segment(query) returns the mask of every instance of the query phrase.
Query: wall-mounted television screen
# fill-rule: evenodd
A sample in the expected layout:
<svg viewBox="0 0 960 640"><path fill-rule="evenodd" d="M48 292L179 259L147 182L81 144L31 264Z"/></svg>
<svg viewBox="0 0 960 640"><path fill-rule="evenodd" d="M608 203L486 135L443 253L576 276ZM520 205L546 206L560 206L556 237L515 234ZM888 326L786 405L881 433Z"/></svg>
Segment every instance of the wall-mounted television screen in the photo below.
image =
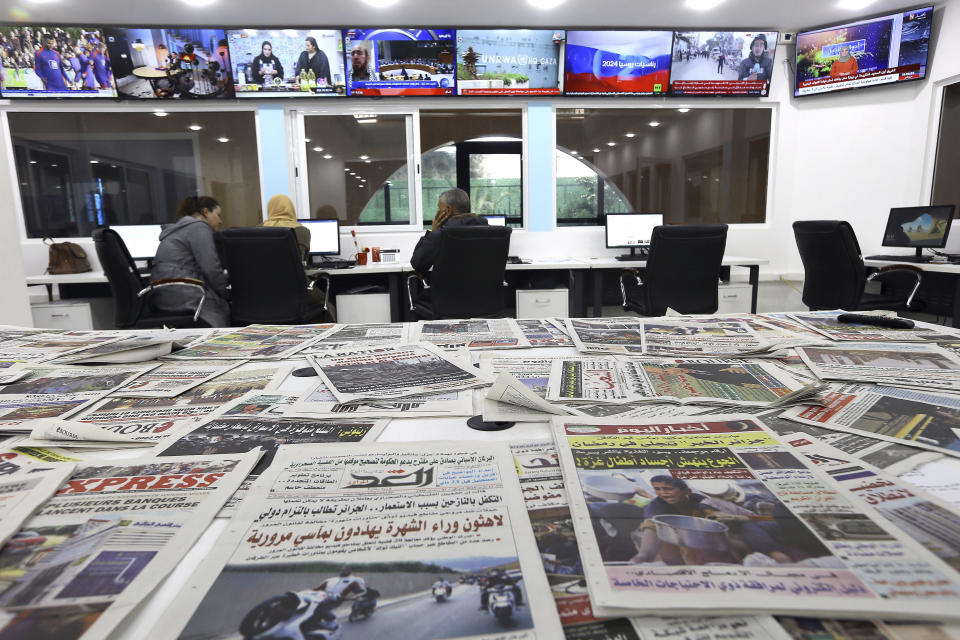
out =
<svg viewBox="0 0 960 640"><path fill-rule="evenodd" d="M454 30L381 28L377 29L346 29L343 33L347 62L347 95L395 96L400 95L456 95L456 71L455 34Z"/></svg>
<svg viewBox="0 0 960 640"><path fill-rule="evenodd" d="M665 95L669 90L670 59L673 31L567 31L566 41L564 93L570 95L620 94L627 95Z"/></svg>
<svg viewBox="0 0 960 640"><path fill-rule="evenodd" d="M740 31L679 31L674 33L670 75L670 93L677 96L768 96L770 87L778 32Z"/></svg>
<svg viewBox="0 0 960 640"><path fill-rule="evenodd" d="M252 29L227 31L237 97L274 97L345 96L345 86L342 36L340 30Z"/></svg>
<svg viewBox="0 0 960 640"><path fill-rule="evenodd" d="M105 28L104 33L116 83L117 95L122 98L146 99L234 97L229 54L224 30L218 29L159 28Z"/></svg>
<svg viewBox="0 0 960 640"><path fill-rule="evenodd" d="M561 30L498 29L494 30L456 30L456 57L457 89L459 95L559 95L562 91L561 82L565 32Z"/></svg>
<svg viewBox="0 0 960 640"><path fill-rule="evenodd" d="M0 77L0 91L5 98L80 98L84 97L113 98L117 96L110 58L102 31L98 28L8 25L0 27L0 63L2 70Z"/></svg>
<svg viewBox="0 0 960 640"><path fill-rule="evenodd" d="M921 79L925 77L933 12L933 6L917 9L821 29L799 32L796 39L797 52L795 78L795 97Z"/></svg>

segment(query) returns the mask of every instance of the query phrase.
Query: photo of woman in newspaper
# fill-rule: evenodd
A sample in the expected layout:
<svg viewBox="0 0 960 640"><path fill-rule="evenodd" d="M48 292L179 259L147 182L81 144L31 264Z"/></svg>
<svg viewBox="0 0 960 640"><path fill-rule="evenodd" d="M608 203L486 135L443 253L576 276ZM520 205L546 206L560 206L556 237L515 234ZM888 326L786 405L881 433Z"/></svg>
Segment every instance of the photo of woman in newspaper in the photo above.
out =
<svg viewBox="0 0 960 640"><path fill-rule="evenodd" d="M754 566L804 564L804 560L817 559L818 564L830 558L830 552L803 523L756 479L731 479L727 473L697 473L694 479L683 479L691 472L679 469L646 470L641 472L595 471L580 469L578 473L587 498L595 535L605 564L694 565L718 563Z"/></svg>

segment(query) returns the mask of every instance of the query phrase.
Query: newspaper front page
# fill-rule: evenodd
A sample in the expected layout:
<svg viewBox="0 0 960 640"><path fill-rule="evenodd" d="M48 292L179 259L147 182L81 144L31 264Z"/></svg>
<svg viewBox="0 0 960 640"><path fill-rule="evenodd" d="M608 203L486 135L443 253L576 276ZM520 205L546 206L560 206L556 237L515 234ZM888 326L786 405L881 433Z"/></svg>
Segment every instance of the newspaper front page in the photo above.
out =
<svg viewBox="0 0 960 640"><path fill-rule="evenodd" d="M930 344L851 344L840 346L824 346L798 347L796 351L819 379L860 382L874 382L929 390L960 391L960 357L938 346Z"/></svg>
<svg viewBox="0 0 960 640"><path fill-rule="evenodd" d="M611 318L592 318L566 319L565 324L567 332L573 340L578 351L583 352L614 353L640 355L644 354L643 347L644 337L643 320L635 317L613 317Z"/></svg>
<svg viewBox="0 0 960 640"><path fill-rule="evenodd" d="M390 346L402 344L408 342L408 330L411 326L407 323L371 323L369 324L355 324L335 325L334 329L300 351L300 355L333 351L343 351L372 346Z"/></svg>
<svg viewBox="0 0 960 640"><path fill-rule="evenodd" d="M824 396L824 405L793 407L781 414L786 419L849 433L853 433L939 452L943 454L960 457L960 397L939 393L929 393L918 390L867 384L834 385Z"/></svg>
<svg viewBox="0 0 960 640"><path fill-rule="evenodd" d="M163 364L113 392L112 397L118 397L170 398L179 395L199 385L209 381L245 363L245 360L236 362L210 364L192 363L187 364L173 363Z"/></svg>
<svg viewBox="0 0 960 640"><path fill-rule="evenodd" d="M342 403L389 398L400 398L455 391L488 385L490 381L480 375L478 370L456 361L433 345L420 343L326 355L312 356L310 361L321 379L337 401Z"/></svg>
<svg viewBox="0 0 960 640"><path fill-rule="evenodd" d="M256 462L257 451L249 454L226 456L198 456L162 459L150 458L78 465L68 482L23 526L19 539L0 550L2 592L0 596L0 637L27 640L45 638L94 640L104 638L171 572Z"/></svg>
<svg viewBox="0 0 960 640"><path fill-rule="evenodd" d="M260 478L218 544L165 615L169 627L158 631L157 638L220 638L259 625L260 632L282 636L286 628L324 624L342 631L342 638L477 638L555 639L563 635L538 555L508 447L499 443L420 443L405 445L289 445L280 448L270 469ZM290 592L310 609L310 615L280 611L270 616L270 603ZM477 583L486 581L490 589L484 597Z"/></svg>
<svg viewBox="0 0 960 640"><path fill-rule="evenodd" d="M560 323L552 319L517 319L517 323L531 347L574 346L573 342Z"/></svg>
<svg viewBox="0 0 960 640"><path fill-rule="evenodd" d="M853 323L842 323L837 321L837 317L843 311L823 311L821 312L796 312L787 314L790 318L810 329L834 341L879 342L954 341L960 338L960 333L955 329L914 320L915 327L910 329L886 327ZM894 313L880 312L878 315L897 317Z"/></svg>
<svg viewBox="0 0 960 640"><path fill-rule="evenodd" d="M722 319L658 319L643 319L644 354L655 356L694 357L732 357L766 351L768 343L761 340L751 326L745 322Z"/></svg>
<svg viewBox="0 0 960 640"><path fill-rule="evenodd" d="M6 333L0 341L0 360L40 363L98 345L121 340L120 336L112 333L80 331L56 332L21 332L15 331Z"/></svg>
<svg viewBox="0 0 960 640"><path fill-rule="evenodd" d="M120 334L120 339L91 347L68 355L61 356L49 361L54 364L118 364L142 362L151 360L170 353L174 342L173 338L151 335L131 336Z"/></svg>
<svg viewBox="0 0 960 640"><path fill-rule="evenodd" d="M522 348L531 346L516 320L509 318L500 319L477 319L421 321L412 327L410 341L432 344L446 351L462 349L479 349Z"/></svg>
<svg viewBox="0 0 960 640"><path fill-rule="evenodd" d="M190 347L164 357L164 359L179 360L228 359L253 360L276 360L288 358L326 335L333 330L334 324L291 326L253 325L209 338Z"/></svg>
<svg viewBox="0 0 960 640"><path fill-rule="evenodd" d="M693 614L719 610L745 614L768 612L842 618L883 617L891 619L935 620L959 618L960 582L952 569L785 445L751 415L735 414L704 419L676 418L654 422L553 419L553 429L594 611L602 615L634 613ZM611 530L601 522L616 513L616 524Z"/></svg>
<svg viewBox="0 0 960 640"><path fill-rule="evenodd" d="M76 464L70 462L44 463L12 450L0 450L0 549L4 546L11 537L19 531L22 523L32 516L37 509L48 500L73 471Z"/></svg>

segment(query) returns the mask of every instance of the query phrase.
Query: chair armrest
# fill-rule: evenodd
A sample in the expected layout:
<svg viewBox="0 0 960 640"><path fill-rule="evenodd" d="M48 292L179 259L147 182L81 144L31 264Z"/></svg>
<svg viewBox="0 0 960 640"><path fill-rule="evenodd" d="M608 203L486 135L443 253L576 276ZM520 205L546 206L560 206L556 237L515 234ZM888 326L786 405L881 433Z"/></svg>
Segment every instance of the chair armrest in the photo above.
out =
<svg viewBox="0 0 960 640"><path fill-rule="evenodd" d="M201 297L194 314L193 321L197 321L204 303L206 291L203 281L191 278L166 278L153 281L145 288L138 292L137 296L141 298L157 289L163 288L169 286L184 286L192 288L199 289L201 293Z"/></svg>
<svg viewBox="0 0 960 640"><path fill-rule="evenodd" d="M429 285L424 276L417 272L414 272L408 276L406 285L407 289L409 308L410 311L415 311L415 306L412 297L412 282L415 280L419 280L425 289L429 289Z"/></svg>
<svg viewBox="0 0 960 640"><path fill-rule="evenodd" d="M885 276L895 272L910 272L915 278L915 282L907 298L906 303L907 310L911 308L913 300L920 286L922 277L922 270L914 265L902 264L896 264L894 265L889 265L879 268L868 276L866 280L869 282L877 279L881 279Z"/></svg>
<svg viewBox="0 0 960 640"><path fill-rule="evenodd" d="M636 285L641 286L643 283L638 269L623 269L620 273L619 282L622 299L622 306L624 310L627 310L627 296L625 284L625 280L629 277L633 279Z"/></svg>
<svg viewBox="0 0 960 640"><path fill-rule="evenodd" d="M324 303L322 308L325 313L328 309L327 304L328 306L331 284L331 276L323 271L312 276L307 289L315 289L317 280L322 280L325 282L324 295Z"/></svg>

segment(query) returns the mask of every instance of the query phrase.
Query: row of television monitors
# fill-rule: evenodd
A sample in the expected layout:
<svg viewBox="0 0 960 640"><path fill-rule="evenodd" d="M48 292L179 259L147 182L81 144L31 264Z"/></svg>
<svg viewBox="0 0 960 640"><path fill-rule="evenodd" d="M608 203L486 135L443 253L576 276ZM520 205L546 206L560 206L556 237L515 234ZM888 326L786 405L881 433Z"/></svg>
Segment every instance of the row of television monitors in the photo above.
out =
<svg viewBox="0 0 960 640"><path fill-rule="evenodd" d="M491 30L409 29L242 29L33 27L8 25L0 28L0 91L3 97L208 98L434 95L505 95L766 96L769 92L778 33L774 31L603 31L501 29ZM928 7L797 34L796 96L918 79L925 77L933 7Z"/></svg>

